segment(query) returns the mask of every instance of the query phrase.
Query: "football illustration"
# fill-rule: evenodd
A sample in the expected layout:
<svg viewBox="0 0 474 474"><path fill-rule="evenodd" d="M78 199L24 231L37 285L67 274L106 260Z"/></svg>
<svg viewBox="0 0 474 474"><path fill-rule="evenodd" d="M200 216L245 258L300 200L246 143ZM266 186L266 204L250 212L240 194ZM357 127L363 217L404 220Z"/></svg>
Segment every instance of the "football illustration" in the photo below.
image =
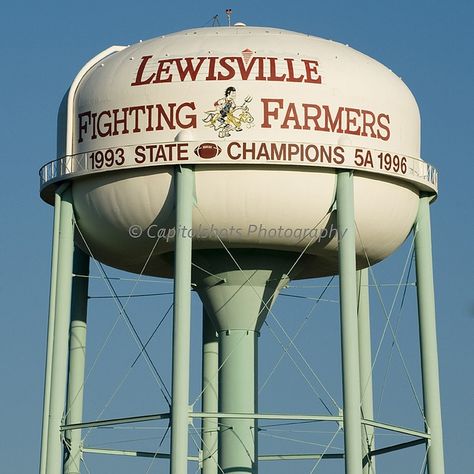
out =
<svg viewBox="0 0 474 474"><path fill-rule="evenodd" d="M217 145L213 143L203 143L196 147L194 151L197 156L204 159L211 159L215 157L220 154L221 150L221 148Z"/></svg>

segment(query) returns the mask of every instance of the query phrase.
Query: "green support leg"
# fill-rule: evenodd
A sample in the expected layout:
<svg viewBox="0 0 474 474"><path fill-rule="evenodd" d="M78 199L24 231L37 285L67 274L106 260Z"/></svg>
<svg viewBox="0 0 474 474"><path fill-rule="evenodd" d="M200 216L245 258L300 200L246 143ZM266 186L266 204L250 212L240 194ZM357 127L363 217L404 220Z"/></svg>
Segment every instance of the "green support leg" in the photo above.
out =
<svg viewBox="0 0 474 474"><path fill-rule="evenodd" d="M355 240L353 182L353 175L351 171L340 171L337 177L337 224L339 240L340 311L341 327L342 365L343 392L345 463L345 474L362 474L362 449L361 428L359 359L357 309L356 277Z"/></svg>
<svg viewBox="0 0 474 474"><path fill-rule="evenodd" d="M363 418L373 420L374 416L373 409L372 363L371 346L370 316L369 293L369 286L368 269L364 269L357 272L358 319L359 353L360 381L361 413ZM371 458L367 455L375 449L374 434L374 427L366 425L362 427L362 454L363 458L367 458L363 470L363 474L375 474L375 457Z"/></svg>
<svg viewBox="0 0 474 474"><path fill-rule="evenodd" d="M440 394L435 311L435 301L433 277L430 217L429 205L431 197L426 195L420 195L419 207L415 230L415 249L418 305L422 374L423 393L425 413L427 428L431 434L431 439L427 456L428 474L445 474L444 463Z"/></svg>
<svg viewBox="0 0 474 474"><path fill-rule="evenodd" d="M83 409L83 394L84 384L87 317L89 261L89 257L76 247L74 252L73 269L74 276L73 280L69 352L69 365L66 416L66 424L82 423ZM68 447L64 465L64 474L80 474L81 452L81 429L66 432L65 436L68 443ZM85 275L81 277L75 275Z"/></svg>
<svg viewBox="0 0 474 474"><path fill-rule="evenodd" d="M257 332L246 330L231 330L219 332L219 359L221 363L221 368L219 374L219 411L223 413L254 413L258 411L256 391L257 383ZM258 472L257 453L257 423L255 419L239 419L228 418L220 420L219 455L219 465L223 473L244 474Z"/></svg>
<svg viewBox="0 0 474 474"><path fill-rule="evenodd" d="M202 365L202 411L206 413L218 412L218 339L215 327L204 309L203 310L203 342ZM218 419L204 418L202 421L202 474L218 474Z"/></svg>
<svg viewBox="0 0 474 474"><path fill-rule="evenodd" d="M60 209L61 203L61 194L64 190L66 186L63 185L55 192L55 198L53 232L52 253L51 261L50 284L49 314L48 319L47 347L46 356L43 407L42 434L39 474L46 474L46 463L47 443L49 419L51 379L51 372L54 332L54 325L57 273L59 238Z"/></svg>
<svg viewBox="0 0 474 474"><path fill-rule="evenodd" d="M60 427L62 423L65 404L67 375L68 349L71 303L72 283L72 272L74 241L74 221L71 189L69 188L63 192L61 199L58 250L58 258L56 288L54 327L53 345L51 371L51 384L49 414L45 469L46 474L60 474L62 470L62 438Z"/></svg>
<svg viewBox="0 0 474 474"><path fill-rule="evenodd" d="M176 229L174 295L173 336L172 390L171 425L171 451L170 474L187 474L189 406L190 323L191 309L191 273L192 239L188 234L188 230L192 228L192 215L194 186L192 169L182 166L176 172Z"/></svg>

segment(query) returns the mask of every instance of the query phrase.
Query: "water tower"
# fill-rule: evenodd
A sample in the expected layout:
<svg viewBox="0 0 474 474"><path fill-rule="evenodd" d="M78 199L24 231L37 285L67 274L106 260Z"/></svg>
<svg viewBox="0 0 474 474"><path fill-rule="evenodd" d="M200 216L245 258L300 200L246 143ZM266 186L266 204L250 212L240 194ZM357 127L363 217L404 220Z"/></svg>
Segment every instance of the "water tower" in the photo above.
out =
<svg viewBox="0 0 474 474"><path fill-rule="evenodd" d="M257 425L259 419L295 419L294 415L259 413L256 394L257 334L281 288L291 280L339 275L343 400L343 412L338 416L306 415L307 420L329 419L343 425L345 473L374 472L373 458L383 450L363 439L362 432L382 428L415 436L415 444L426 444L429 474L444 474L432 274L429 205L437 193L437 171L420 158L420 127L417 103L403 82L383 65L343 44L280 29L237 26L187 30L125 47L110 47L87 63L74 80L59 110L58 158L41 168L41 197L55 208L41 465L41 474L79 473L82 428L89 426L82 418L82 396L86 323L87 279L72 276L88 274L89 256L113 267L136 273L174 279L172 398L170 414L171 430L170 473L187 473L189 418L202 419L203 426L217 426L218 422L228 427L203 441L202 473L258 473ZM367 268L389 256L402 244L415 225L418 300L426 429L419 432L374 421L370 401L361 406L360 387L370 374L370 343L365 309ZM204 345L218 344L218 358L204 358L202 378L206 381L218 367L218 382L204 398L202 413L189 413L190 302L192 284L206 308ZM63 467L63 438L67 444Z"/></svg>

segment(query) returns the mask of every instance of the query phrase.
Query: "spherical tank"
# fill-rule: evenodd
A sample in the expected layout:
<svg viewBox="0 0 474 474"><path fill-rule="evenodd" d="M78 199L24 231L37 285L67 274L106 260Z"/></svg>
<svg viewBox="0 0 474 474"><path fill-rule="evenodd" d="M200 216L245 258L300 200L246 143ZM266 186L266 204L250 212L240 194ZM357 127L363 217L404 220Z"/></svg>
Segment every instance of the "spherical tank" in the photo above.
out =
<svg viewBox="0 0 474 474"><path fill-rule="evenodd" d="M107 264L130 271L162 276L171 276L175 232L190 232L190 229L174 229L174 174L177 166L192 165L194 170L193 249L248 248L304 253L298 278L336 274L338 238L335 214L336 177L339 169L354 169L354 193L358 267L363 267L388 257L406 238L415 220L420 190L436 191L436 172L420 158L420 125L418 107L406 85L385 66L347 46L332 41L278 29L238 26L189 30L141 42L99 59L81 75L60 112L59 162L43 181L42 194L47 201L58 182L71 179L77 224L91 254ZM71 131L68 139L65 124L67 120Z"/></svg>

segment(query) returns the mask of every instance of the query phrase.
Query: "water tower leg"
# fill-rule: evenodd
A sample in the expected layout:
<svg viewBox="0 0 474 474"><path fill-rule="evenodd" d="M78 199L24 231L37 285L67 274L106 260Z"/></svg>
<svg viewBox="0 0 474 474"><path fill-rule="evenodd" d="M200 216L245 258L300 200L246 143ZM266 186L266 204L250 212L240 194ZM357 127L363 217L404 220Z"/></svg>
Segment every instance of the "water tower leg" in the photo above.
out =
<svg viewBox="0 0 474 474"><path fill-rule="evenodd" d="M171 426L171 451L170 474L187 474L189 405L190 324L191 308L191 273L192 239L188 232L192 227L192 214L194 185L192 168L181 166L175 173L176 195L176 227L175 256L174 295L173 331L172 387Z"/></svg>
<svg viewBox="0 0 474 474"><path fill-rule="evenodd" d="M89 257L76 247L74 251L73 268L74 277L73 279L70 334L69 351L69 364L66 415L66 424L82 423L83 407L83 398L85 363L85 356L87 321L88 286L89 264ZM65 433L69 446L64 466L64 474L79 474L81 459L81 430L73 430ZM85 275L80 278L76 275Z"/></svg>
<svg viewBox="0 0 474 474"><path fill-rule="evenodd" d="M364 269L357 272L358 307L359 351L360 381L361 410L363 418L373 420L373 398L372 375L371 339L370 322L370 314L368 278L368 269ZM371 426L362 426L362 448L363 464L365 463L363 470L363 474L375 474L375 457L369 458L367 454L375 449L374 436L374 428Z"/></svg>
<svg viewBox="0 0 474 474"><path fill-rule="evenodd" d="M59 248L59 233L61 194L68 185L63 185L55 192L54 220L51 264L50 287L49 310L48 322L47 345L45 368L43 407L42 434L39 474L46 474L46 461L50 400L52 355L53 351L55 304L57 279L58 246Z"/></svg>
<svg viewBox="0 0 474 474"><path fill-rule="evenodd" d="M203 342L202 365L202 411L206 413L218 412L218 339L215 327L204 308L203 311ZM218 442L218 419L204 418L202 421L202 474L218 474L218 454L217 450Z"/></svg>
<svg viewBox="0 0 474 474"><path fill-rule="evenodd" d="M71 303L74 237L73 207L70 187L63 192L61 198L58 249L58 257L55 306L54 329L51 371L51 383L49 417L47 441L46 466L45 473L50 474L60 474L62 470L62 435L60 431L64 410L66 394L68 349Z"/></svg>
<svg viewBox="0 0 474 474"><path fill-rule="evenodd" d="M431 198L423 193L420 197L418 214L416 223L415 240L415 249L418 305L422 375L424 405L427 427L431 434L430 446L427 454L428 474L444 474L444 461L440 394L435 314L435 301L433 277L430 217L429 203Z"/></svg>
<svg viewBox="0 0 474 474"><path fill-rule="evenodd" d="M342 356L343 402L345 458L345 474L362 474L362 448L360 402L359 351L357 334L358 332L357 313L356 272L355 247L354 204L353 193L353 173L349 171L340 171L337 176L337 223L339 242L340 309Z"/></svg>
<svg viewBox="0 0 474 474"><path fill-rule="evenodd" d="M257 332L249 330L231 330L219 332L219 358L221 366L219 374L219 411L225 413L253 413L257 411L256 383L257 373ZM219 465L224 472L256 474L258 470L257 461L257 425L256 420L227 418L221 420L219 443Z"/></svg>

